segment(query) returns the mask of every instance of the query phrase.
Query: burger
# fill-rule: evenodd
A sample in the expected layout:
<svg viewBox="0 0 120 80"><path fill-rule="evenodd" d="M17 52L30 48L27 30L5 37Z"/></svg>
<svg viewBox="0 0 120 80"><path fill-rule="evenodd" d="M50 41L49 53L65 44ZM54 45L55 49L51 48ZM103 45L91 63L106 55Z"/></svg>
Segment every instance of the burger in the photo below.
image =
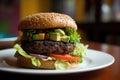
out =
<svg viewBox="0 0 120 80"><path fill-rule="evenodd" d="M69 69L78 68L80 63L82 62L82 58L85 53L86 53L87 45L85 45L80 42L81 38L81 37L77 31L77 25L73 19L69 16L65 14L52 12L47 12L49 13L37 13L26 16L23 20L21 20L18 26L18 30L20 31L20 34L13 47L16 49L16 52L14 56L17 58L17 65L21 67L27 68L40 69L48 69L63 70Z"/></svg>

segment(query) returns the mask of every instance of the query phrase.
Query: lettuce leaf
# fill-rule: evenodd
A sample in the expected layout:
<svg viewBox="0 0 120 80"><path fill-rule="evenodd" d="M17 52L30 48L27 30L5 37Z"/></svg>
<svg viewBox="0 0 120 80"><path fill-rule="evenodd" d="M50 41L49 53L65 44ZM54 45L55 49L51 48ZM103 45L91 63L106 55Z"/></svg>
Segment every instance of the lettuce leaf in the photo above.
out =
<svg viewBox="0 0 120 80"><path fill-rule="evenodd" d="M29 55L23 50L19 44L15 44L13 47L18 51L15 55L19 55L19 54L25 57L26 58L32 59L31 60L33 65L37 67L39 67L41 64L39 60L40 59L38 59L35 57Z"/></svg>
<svg viewBox="0 0 120 80"><path fill-rule="evenodd" d="M35 29L31 29L29 30L23 30L23 37L21 38L26 39L28 40L31 41L33 40L33 36L36 32L36 30Z"/></svg>
<svg viewBox="0 0 120 80"><path fill-rule="evenodd" d="M56 70L65 70L69 68L70 64L71 63L61 60L56 60L55 65Z"/></svg>
<svg viewBox="0 0 120 80"><path fill-rule="evenodd" d="M86 55L86 53L88 46L89 45L85 45L81 43L77 43L75 44L76 46L73 52L70 53L71 55L78 56L81 58L79 62L81 63L82 61L82 57L85 53Z"/></svg>
<svg viewBox="0 0 120 80"><path fill-rule="evenodd" d="M67 35L70 36L70 42L76 42L74 43L78 42L79 43L81 38L77 31L77 30L70 28L65 28L64 30Z"/></svg>

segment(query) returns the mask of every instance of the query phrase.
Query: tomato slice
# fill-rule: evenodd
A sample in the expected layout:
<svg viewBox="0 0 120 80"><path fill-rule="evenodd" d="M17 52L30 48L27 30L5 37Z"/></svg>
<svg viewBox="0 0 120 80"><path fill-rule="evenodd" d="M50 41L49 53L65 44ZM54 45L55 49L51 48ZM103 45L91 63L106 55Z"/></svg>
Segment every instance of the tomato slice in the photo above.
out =
<svg viewBox="0 0 120 80"><path fill-rule="evenodd" d="M70 61L76 61L80 60L80 58L75 56L72 56L68 54L61 55L59 54L55 54L52 53L48 54L50 57L54 57L54 58L63 60Z"/></svg>
<svg viewBox="0 0 120 80"><path fill-rule="evenodd" d="M45 34L45 39L49 39L49 34Z"/></svg>

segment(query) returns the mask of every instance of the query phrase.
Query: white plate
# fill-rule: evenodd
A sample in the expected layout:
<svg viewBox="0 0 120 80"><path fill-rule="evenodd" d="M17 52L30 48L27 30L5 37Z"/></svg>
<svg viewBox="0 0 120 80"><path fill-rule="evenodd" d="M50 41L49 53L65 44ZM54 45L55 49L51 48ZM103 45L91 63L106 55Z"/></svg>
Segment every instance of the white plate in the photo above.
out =
<svg viewBox="0 0 120 80"><path fill-rule="evenodd" d="M62 70L45 70L35 69L31 69L21 68L15 65L16 61L16 58L13 56L15 52L15 49L4 49L6 50L1 50L0 53L0 71L14 72L18 73L27 74L36 74L43 75L47 75L66 74L73 73L84 72L91 71L101 69L109 66L113 64L115 60L114 57L107 53L103 52L90 49L87 50L87 55L83 57L83 63L79 65L79 68L78 69Z"/></svg>
<svg viewBox="0 0 120 80"><path fill-rule="evenodd" d="M15 40L17 40L17 37L6 37L4 38L0 38L0 48L1 46L4 50L4 48L9 48L13 46Z"/></svg>
<svg viewBox="0 0 120 80"><path fill-rule="evenodd" d="M0 38L0 42L7 41L14 41L18 38L16 37L7 37L9 38L5 37L7 38Z"/></svg>

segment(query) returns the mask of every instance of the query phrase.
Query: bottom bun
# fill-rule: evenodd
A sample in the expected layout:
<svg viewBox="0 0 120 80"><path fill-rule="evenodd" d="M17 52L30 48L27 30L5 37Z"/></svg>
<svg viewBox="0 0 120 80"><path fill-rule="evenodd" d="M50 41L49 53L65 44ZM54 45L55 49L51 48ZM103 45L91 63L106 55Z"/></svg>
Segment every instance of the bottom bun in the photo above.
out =
<svg viewBox="0 0 120 80"><path fill-rule="evenodd" d="M18 56L17 62L18 66L28 68L36 68L36 69L40 68L47 69L55 69L54 63L56 62L52 60L46 61L40 60L41 65L39 66L41 67L38 67L34 66L29 58L26 58L22 56Z"/></svg>
<svg viewBox="0 0 120 80"><path fill-rule="evenodd" d="M40 60L41 65L39 66L41 67L38 67L34 66L29 58L26 58L22 56L18 56L17 62L18 66L28 68L41 69L55 69L55 65L53 64L55 64L55 60L50 60L46 61ZM76 62L74 62L69 65L69 69L74 69L79 68L79 64Z"/></svg>

